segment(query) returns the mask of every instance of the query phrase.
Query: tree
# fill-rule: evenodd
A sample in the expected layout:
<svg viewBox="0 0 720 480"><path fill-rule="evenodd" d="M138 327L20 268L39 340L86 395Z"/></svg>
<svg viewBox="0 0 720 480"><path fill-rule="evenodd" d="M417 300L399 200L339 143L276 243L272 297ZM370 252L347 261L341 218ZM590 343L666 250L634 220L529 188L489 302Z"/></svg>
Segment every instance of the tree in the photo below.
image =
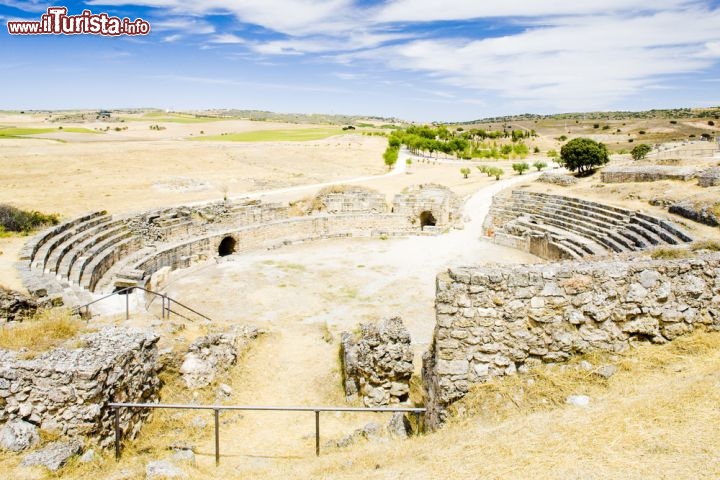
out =
<svg viewBox="0 0 720 480"><path fill-rule="evenodd" d="M463 175L465 179L467 179L471 172L471 169L467 167L464 167L460 169L461 174Z"/></svg>
<svg viewBox="0 0 720 480"><path fill-rule="evenodd" d="M643 160L652 149L649 145L645 144L639 144L634 147L631 151L631 155L634 160Z"/></svg>
<svg viewBox="0 0 720 480"><path fill-rule="evenodd" d="M487 172L489 176L495 176L496 180L499 180L501 176L505 173L503 169L498 167L492 167L488 168Z"/></svg>
<svg viewBox="0 0 720 480"><path fill-rule="evenodd" d="M538 170L536 171L540 171L543 169L547 167L547 163L543 161L539 160L535 162L534 161L533 166Z"/></svg>
<svg viewBox="0 0 720 480"><path fill-rule="evenodd" d="M521 162L519 163L514 163L513 162L512 167L514 171L518 172L519 175L521 175L530 168L529 164L526 162Z"/></svg>
<svg viewBox="0 0 720 480"><path fill-rule="evenodd" d="M399 149L388 146L386 150L383 155L384 162L388 167L389 171L394 165L398 159Z"/></svg>
<svg viewBox="0 0 720 480"><path fill-rule="evenodd" d="M596 168L609 162L609 156L607 148L604 144L600 143L588 138L575 138L561 147L559 164L572 171L576 171L581 175L589 174Z"/></svg>

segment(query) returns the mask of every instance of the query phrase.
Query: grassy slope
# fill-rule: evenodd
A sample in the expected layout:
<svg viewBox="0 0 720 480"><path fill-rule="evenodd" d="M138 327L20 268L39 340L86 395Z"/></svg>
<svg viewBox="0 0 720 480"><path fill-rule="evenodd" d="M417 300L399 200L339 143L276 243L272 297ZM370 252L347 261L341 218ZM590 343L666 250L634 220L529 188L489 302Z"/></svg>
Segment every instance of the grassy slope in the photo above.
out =
<svg viewBox="0 0 720 480"><path fill-rule="evenodd" d="M21 138L28 135L34 135L50 133L81 133L98 134L102 132L80 127L69 127L61 129L57 128L47 128L8 127L4 128L0 128L0 138Z"/></svg>

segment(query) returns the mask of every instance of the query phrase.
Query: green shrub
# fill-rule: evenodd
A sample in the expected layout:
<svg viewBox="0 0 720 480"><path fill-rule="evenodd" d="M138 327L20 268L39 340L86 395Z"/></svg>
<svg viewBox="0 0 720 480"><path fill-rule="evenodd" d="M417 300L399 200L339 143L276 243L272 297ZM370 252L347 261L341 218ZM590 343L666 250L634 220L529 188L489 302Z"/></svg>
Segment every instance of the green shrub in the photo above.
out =
<svg viewBox="0 0 720 480"><path fill-rule="evenodd" d="M59 215L55 214L46 214L36 211L25 211L6 204L0 204L0 226L4 231L11 232L17 232L28 233L38 228L51 225L55 225L59 223Z"/></svg>
<svg viewBox="0 0 720 480"><path fill-rule="evenodd" d="M518 173L520 175L522 175L525 171L529 170L530 166L527 162L520 162L518 163L513 163L512 165L512 169Z"/></svg>
<svg viewBox="0 0 720 480"><path fill-rule="evenodd" d="M533 165L537 170L537 171L541 171L543 169L547 167L547 163L543 161L537 160L539 161L534 162Z"/></svg>

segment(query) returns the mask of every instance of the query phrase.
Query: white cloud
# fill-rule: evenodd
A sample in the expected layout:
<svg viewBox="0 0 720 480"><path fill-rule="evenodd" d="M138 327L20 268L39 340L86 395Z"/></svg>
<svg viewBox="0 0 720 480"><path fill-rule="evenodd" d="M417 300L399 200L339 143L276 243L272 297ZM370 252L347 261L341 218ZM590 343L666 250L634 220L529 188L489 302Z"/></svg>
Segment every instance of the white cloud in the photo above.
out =
<svg viewBox="0 0 720 480"><path fill-rule="evenodd" d="M177 34L172 34L174 35L169 35L163 38L163 42L170 43L174 42L183 38L183 35Z"/></svg>
<svg viewBox="0 0 720 480"><path fill-rule="evenodd" d="M526 0L481 1L477 0L391 0L362 7L357 0L211 0L200 2L184 0L90 0L95 5L143 5L161 8L173 16L157 25L179 35L185 34L183 28L213 35L204 44L244 44L243 51L268 58L286 55L305 55L348 66L344 79L350 79L357 62L379 67L381 82L383 70L419 72L424 80L442 84L439 91L472 101L485 96L498 95L507 102L547 109L601 109L652 87L662 86L668 76L708 69L717 64L720 54L720 11L715 0L556 0L549 2ZM277 34L270 41L232 33L215 34L214 28L203 17L212 14L232 15L239 23L257 25ZM463 37L432 21L455 20L464 22ZM500 26L497 30L483 31L480 22L475 33L469 27L474 20L487 20L489 25ZM458 94L447 86L463 89Z"/></svg>
<svg viewBox="0 0 720 480"><path fill-rule="evenodd" d="M42 13L46 12L48 8L56 4L51 2L34 0L1 0L0 5L5 6L32 13Z"/></svg>
<svg viewBox="0 0 720 480"><path fill-rule="evenodd" d="M656 82L658 77L701 70L710 67L720 41L720 10L710 12L698 9L630 16L612 15L565 17L547 20L545 26L530 28L519 34L483 39L434 39L418 40L345 56L385 63L392 68L419 71L443 83L488 94L499 94L507 100L537 101L559 109L600 108L627 97Z"/></svg>
<svg viewBox="0 0 720 480"><path fill-rule="evenodd" d="M375 20L381 22L435 21L442 20L465 20L483 18L514 17L535 17L603 14L615 12L656 11L684 6L695 2L688 0L657 0L650 4L644 0L555 0L551 2L534 0L506 0L493 2L473 0L445 0L439 3L435 0L395 0L386 3L376 10Z"/></svg>
<svg viewBox="0 0 720 480"><path fill-rule="evenodd" d="M218 34L211 38L210 42L220 44L241 44L246 43L244 39L233 34L229 34Z"/></svg>

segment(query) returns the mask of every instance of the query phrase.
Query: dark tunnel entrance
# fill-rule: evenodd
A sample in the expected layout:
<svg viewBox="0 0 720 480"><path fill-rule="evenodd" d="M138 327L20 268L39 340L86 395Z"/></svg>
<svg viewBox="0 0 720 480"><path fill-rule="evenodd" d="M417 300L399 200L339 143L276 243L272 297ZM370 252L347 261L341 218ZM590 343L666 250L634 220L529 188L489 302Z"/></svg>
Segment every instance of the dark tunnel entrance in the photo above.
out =
<svg viewBox="0 0 720 480"><path fill-rule="evenodd" d="M227 256L233 254L236 250L236 240L230 236L226 236L220 243L218 249L218 253L220 257Z"/></svg>
<svg viewBox="0 0 720 480"><path fill-rule="evenodd" d="M423 230L425 226L435 226L436 224L436 220L431 211L423 211L420 215L420 225Z"/></svg>

